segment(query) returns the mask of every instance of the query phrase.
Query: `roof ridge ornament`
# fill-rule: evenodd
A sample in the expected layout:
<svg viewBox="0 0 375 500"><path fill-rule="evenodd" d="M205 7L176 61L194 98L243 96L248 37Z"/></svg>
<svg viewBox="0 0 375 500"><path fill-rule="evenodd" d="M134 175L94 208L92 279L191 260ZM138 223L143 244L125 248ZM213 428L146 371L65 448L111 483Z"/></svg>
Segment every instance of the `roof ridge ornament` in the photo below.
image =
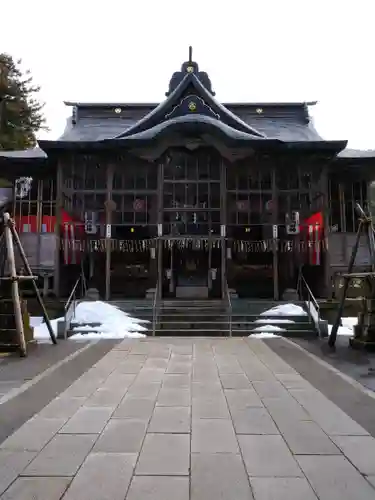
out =
<svg viewBox="0 0 375 500"><path fill-rule="evenodd" d="M169 84L169 88L165 95L168 97L178 86L186 75L187 74L194 74L198 78L201 83L211 95L215 96L215 92L213 91L210 79L207 73L199 70L198 62L193 61L193 47L189 45L188 60L183 63L180 71L174 72L172 76Z"/></svg>

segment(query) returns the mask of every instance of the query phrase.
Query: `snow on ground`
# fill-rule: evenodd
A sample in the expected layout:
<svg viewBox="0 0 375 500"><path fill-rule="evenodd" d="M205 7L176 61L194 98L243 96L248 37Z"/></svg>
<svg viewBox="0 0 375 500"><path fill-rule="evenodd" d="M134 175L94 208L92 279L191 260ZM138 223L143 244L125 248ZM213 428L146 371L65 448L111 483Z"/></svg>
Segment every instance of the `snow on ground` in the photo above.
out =
<svg viewBox="0 0 375 500"><path fill-rule="evenodd" d="M75 316L73 321L80 324L73 330L88 330L87 334L77 333L68 338L75 340L107 338L108 339L135 338L146 336L140 332L148 330L139 323L145 323L146 321L133 317L116 307L101 301L86 301L78 304L75 311ZM34 339L41 340L49 339L49 333L45 323L36 324L38 321L34 317L31 321L35 324L34 331ZM50 321L54 331L57 335L57 325L59 321L63 321L64 318L57 318ZM88 326L87 323L101 323L96 327Z"/></svg>
<svg viewBox="0 0 375 500"><path fill-rule="evenodd" d="M341 325L343 326L339 326L338 330L337 335L342 336L350 336L350 337L354 335L354 327L358 322L358 318L356 317L343 317L341 320ZM329 334L330 334L333 327L333 325L329 324L328 327Z"/></svg>
<svg viewBox="0 0 375 500"><path fill-rule="evenodd" d="M272 325L269 324L265 325L259 326L252 330L252 331L261 332L281 332L286 331L286 330L282 328L277 326L278 325Z"/></svg>
<svg viewBox="0 0 375 500"><path fill-rule="evenodd" d="M280 336L274 333L281 332L285 331L286 330L276 325L268 324L265 325L259 326L252 330L252 332L258 332L256 333L252 333L248 336L254 338L276 338Z"/></svg>
<svg viewBox="0 0 375 500"><path fill-rule="evenodd" d="M276 338L280 338L280 336L275 334L271 332L259 332L261 333L252 334L248 336L252 338L263 339Z"/></svg>
<svg viewBox="0 0 375 500"><path fill-rule="evenodd" d="M294 321L289 319L279 318L272 318L274 319L266 318L260 318L255 321L255 323L270 324L278 323L279 324L293 324L296 322Z"/></svg>
<svg viewBox="0 0 375 500"><path fill-rule="evenodd" d="M300 306L293 304L281 304L261 313L260 316L306 316L307 312Z"/></svg>

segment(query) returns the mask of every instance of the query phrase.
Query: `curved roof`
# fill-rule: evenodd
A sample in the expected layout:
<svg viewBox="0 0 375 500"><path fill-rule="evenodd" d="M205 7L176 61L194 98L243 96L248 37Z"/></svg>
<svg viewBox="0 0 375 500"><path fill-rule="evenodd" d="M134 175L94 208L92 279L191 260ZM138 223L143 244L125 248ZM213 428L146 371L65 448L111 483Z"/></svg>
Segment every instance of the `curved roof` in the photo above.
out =
<svg viewBox="0 0 375 500"><path fill-rule="evenodd" d="M124 147L145 142L155 140L167 132L175 133L183 130L186 134L210 134L223 141L235 142L241 144L248 141L252 147L263 143L274 144L283 144L293 147L308 143L310 147L330 148L335 154L345 147L345 142L324 141L315 130L307 107L316 103L243 103L224 105L215 98L209 77L205 72L200 71L196 62L190 60L182 64L181 71L172 74L166 99L159 104L149 103L142 104L66 103L73 106L73 112L62 137L57 141L43 141L42 146L48 148L81 147L86 148L115 146Z"/></svg>
<svg viewBox="0 0 375 500"><path fill-rule="evenodd" d="M119 137L105 141L105 142L120 141L133 144L137 142L154 140L166 133L173 132L196 135L208 133L217 134L225 138L235 141L249 142L249 140L258 141L266 141L265 137L244 132L234 128L211 116L199 114L187 115L172 117L150 128L146 128L138 132L127 135L123 134ZM277 140L274 142L282 142Z"/></svg>
<svg viewBox="0 0 375 500"><path fill-rule="evenodd" d="M142 132L159 124L168 119L168 115L186 115L195 116L198 114L205 114L216 119L217 124L222 123L252 136L265 137L265 135L250 126L230 111L213 97L201 83L194 73L186 73L177 87L171 92L166 100L161 103L138 122L118 136L117 138L127 137Z"/></svg>

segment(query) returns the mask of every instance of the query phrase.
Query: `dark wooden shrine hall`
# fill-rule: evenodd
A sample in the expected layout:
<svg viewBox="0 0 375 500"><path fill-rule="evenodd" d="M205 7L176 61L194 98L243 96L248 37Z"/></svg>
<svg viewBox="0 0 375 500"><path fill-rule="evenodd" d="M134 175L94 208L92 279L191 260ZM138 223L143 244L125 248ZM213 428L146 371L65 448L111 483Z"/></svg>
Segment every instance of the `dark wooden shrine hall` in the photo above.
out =
<svg viewBox="0 0 375 500"><path fill-rule="evenodd" d="M148 290L157 288L161 297L223 297L229 288L241 297L281 298L286 289L295 288L301 268L315 295L328 298L334 293L334 276L345 269L358 222L355 213L355 202L368 207L375 173L375 153L348 150L346 141L324 140L315 129L308 110L315 102L289 103L221 103L215 95L209 75L200 69L189 49L189 59L171 76L165 99L160 103L100 103L66 102L72 111L63 135L57 140L42 140L36 150L19 152L0 152L1 176L9 182L11 208L35 272L47 277L55 295L67 295L81 272L106 300L115 297L145 297ZM363 246L356 263L358 271L367 269L369 258ZM21 194L19 178L32 177L31 188Z"/></svg>

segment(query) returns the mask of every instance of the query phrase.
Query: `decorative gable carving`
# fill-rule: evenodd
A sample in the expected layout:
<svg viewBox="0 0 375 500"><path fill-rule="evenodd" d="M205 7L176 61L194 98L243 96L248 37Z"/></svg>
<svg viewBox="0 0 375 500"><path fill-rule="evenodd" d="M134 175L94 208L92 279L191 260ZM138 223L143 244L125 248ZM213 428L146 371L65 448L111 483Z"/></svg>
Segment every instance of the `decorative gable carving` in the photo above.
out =
<svg viewBox="0 0 375 500"><path fill-rule="evenodd" d="M202 98L195 95L188 95L181 100L172 110L172 111L165 115L165 119L170 119L183 116L197 114L205 115L220 120L220 115L213 110Z"/></svg>

